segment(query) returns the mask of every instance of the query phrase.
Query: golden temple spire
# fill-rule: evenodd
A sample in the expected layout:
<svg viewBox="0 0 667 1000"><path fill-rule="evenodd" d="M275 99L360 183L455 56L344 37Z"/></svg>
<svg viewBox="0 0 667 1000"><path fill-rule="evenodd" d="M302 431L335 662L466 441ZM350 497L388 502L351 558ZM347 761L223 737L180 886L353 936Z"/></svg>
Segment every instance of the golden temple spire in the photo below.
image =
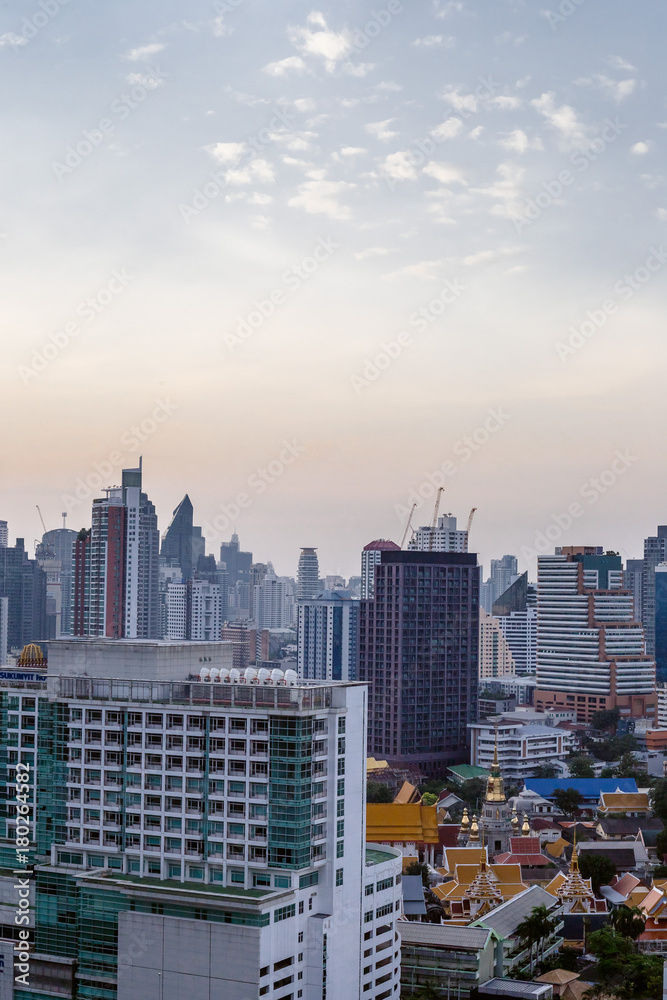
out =
<svg viewBox="0 0 667 1000"><path fill-rule="evenodd" d="M470 829L469 845L479 844L479 833L478 820L476 814L473 814L472 821Z"/></svg>
<svg viewBox="0 0 667 1000"><path fill-rule="evenodd" d="M460 830L460 834L468 834L470 826L470 821L468 813L467 807L464 807L461 823Z"/></svg>
<svg viewBox="0 0 667 1000"><path fill-rule="evenodd" d="M496 725L495 729L494 756L489 777L487 783L486 802L495 802L504 803L506 800L504 790L504 786L499 763L498 752L498 729Z"/></svg>
<svg viewBox="0 0 667 1000"><path fill-rule="evenodd" d="M530 836L531 831L527 813L524 811L524 817L521 832L522 836L526 837Z"/></svg>

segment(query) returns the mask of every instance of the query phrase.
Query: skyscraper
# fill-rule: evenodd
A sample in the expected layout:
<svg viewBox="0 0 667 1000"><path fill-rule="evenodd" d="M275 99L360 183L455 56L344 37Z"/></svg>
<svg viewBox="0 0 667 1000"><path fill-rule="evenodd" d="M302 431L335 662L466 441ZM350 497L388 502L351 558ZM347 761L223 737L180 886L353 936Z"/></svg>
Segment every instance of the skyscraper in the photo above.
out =
<svg viewBox="0 0 667 1000"><path fill-rule="evenodd" d="M293 616L291 602L288 606L287 597L287 585L284 580L278 579L270 562L265 570L260 582L254 585L253 602L254 613L253 617L258 630L265 629L280 628L292 625Z"/></svg>
<svg viewBox="0 0 667 1000"><path fill-rule="evenodd" d="M184 581L189 580L193 574L193 506L187 493L173 512L172 519L163 537L160 549L160 559L165 561L169 565L179 567Z"/></svg>
<svg viewBox="0 0 667 1000"><path fill-rule="evenodd" d="M501 619L490 615L480 607L480 647L479 674L480 680L490 679L503 676L515 676L516 668L511 649L501 629Z"/></svg>
<svg viewBox="0 0 667 1000"><path fill-rule="evenodd" d="M476 554L384 550L376 570L374 599L360 602L359 679L369 684L368 753L406 763L428 774L440 774L447 765L467 760L468 724L476 720L479 658L479 575Z"/></svg>
<svg viewBox="0 0 667 1000"><path fill-rule="evenodd" d="M14 547L4 546L0 547L0 597L8 597L7 622L7 639L9 650L21 649L28 644L49 638L46 613L46 575L36 561L28 558L22 538L17 538Z"/></svg>
<svg viewBox="0 0 667 1000"><path fill-rule="evenodd" d="M352 681L357 679L358 659L358 631L360 602L352 598L348 591L323 591L311 600L303 599L298 602L298 638L297 667L299 677L304 679Z"/></svg>
<svg viewBox="0 0 667 1000"><path fill-rule="evenodd" d="M408 545L408 550L417 551L462 552L468 552L468 530L457 530L457 518L451 514L438 517L434 529L429 526L423 526L416 529Z"/></svg>
<svg viewBox="0 0 667 1000"><path fill-rule="evenodd" d="M231 538L230 542L222 542L220 549L220 561L225 564L228 576L228 586L234 590L238 581L248 584L250 567L253 561L252 553L241 551L238 535L234 533Z"/></svg>
<svg viewBox="0 0 667 1000"><path fill-rule="evenodd" d="M313 598L319 590L319 566L317 554L317 548L302 548L298 564L297 585L297 594L298 598Z"/></svg>
<svg viewBox="0 0 667 1000"><path fill-rule="evenodd" d="M646 639L646 647L648 655L655 655L655 617L656 613L655 600L655 567L659 564L667 561L667 524L657 527L657 535L649 537L644 540L644 551L642 577L642 591L641 610Z"/></svg>
<svg viewBox="0 0 667 1000"><path fill-rule="evenodd" d="M637 621L644 621L642 597L642 587L644 564L644 559L627 559L624 572L624 588L630 590L633 596L635 617Z"/></svg>
<svg viewBox="0 0 667 1000"><path fill-rule="evenodd" d="M0 519L0 548L8 547L8 522Z"/></svg>
<svg viewBox="0 0 667 1000"><path fill-rule="evenodd" d="M492 608L494 616L498 619L500 629L511 651L517 676L536 673L537 657L537 630L536 589L534 584L528 583L528 573L523 573L494 601Z"/></svg>
<svg viewBox="0 0 667 1000"><path fill-rule="evenodd" d="M491 569L489 579L481 585L481 604L488 613L492 613L493 604L518 578L517 568L518 570L517 557L507 554L500 559L491 560Z"/></svg>
<svg viewBox="0 0 667 1000"><path fill-rule="evenodd" d="M619 708L623 717L655 717L657 706L654 659L646 654L643 627L635 620L631 593L623 588L623 571L620 556L604 555L602 549L594 547L562 547L554 555L538 557L538 635L536 708L543 710L550 704L576 709L578 722L589 722L597 710Z"/></svg>
<svg viewBox="0 0 667 1000"><path fill-rule="evenodd" d="M78 533L70 529L61 528L45 532L37 552L36 558L47 575L47 616L52 619L52 624L49 628L52 637L72 635L73 576L74 544Z"/></svg>
<svg viewBox="0 0 667 1000"><path fill-rule="evenodd" d="M369 600L373 598L374 592L375 567L380 563L382 551L400 551L400 546L390 540L384 539L378 539L365 546L362 552L361 571L361 598Z"/></svg>
<svg viewBox="0 0 667 1000"><path fill-rule="evenodd" d="M107 489L105 498L93 500L91 535L87 539L80 534L76 544L75 569L75 634L113 638L159 638L161 633L159 594L159 537L155 507L142 490L142 465L135 469L124 469L122 475L122 486Z"/></svg>

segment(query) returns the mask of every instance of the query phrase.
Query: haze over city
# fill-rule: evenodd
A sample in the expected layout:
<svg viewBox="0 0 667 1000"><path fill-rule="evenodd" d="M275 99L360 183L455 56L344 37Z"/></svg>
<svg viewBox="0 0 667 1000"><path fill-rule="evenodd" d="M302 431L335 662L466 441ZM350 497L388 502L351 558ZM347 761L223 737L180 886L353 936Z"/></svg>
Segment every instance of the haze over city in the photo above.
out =
<svg viewBox="0 0 667 1000"><path fill-rule="evenodd" d="M318 546L322 572L354 574L360 547L374 537L402 538L412 495L449 462L442 508L464 519L478 507L470 546L483 563L511 551L533 572L536 537L577 502L582 510L555 543L613 546L626 558L641 554L642 540L660 520L665 491L662 374L666 197L661 159L667 119L657 48L665 15L656 4L637 9L617 2L569 4L567 15L532 3L438 2L408 5L230 2L225 4L157 2L78 5L53 2L55 12L33 23L25 6L10 2L2 13L0 68L5 93L0 254L2 258L4 385L2 401L4 516L29 549L42 532L34 506L39 503L49 526L86 526L95 489L76 506L76 488L118 454L105 486L144 455L144 482L157 507L162 531L186 490L194 502L196 523L210 523L245 493L251 501L217 536L213 549L236 528L244 546L293 575L301 545ZM260 492L252 478L271 463L277 471L286 442L298 452ZM414 521L429 524L434 497L428 496Z"/></svg>

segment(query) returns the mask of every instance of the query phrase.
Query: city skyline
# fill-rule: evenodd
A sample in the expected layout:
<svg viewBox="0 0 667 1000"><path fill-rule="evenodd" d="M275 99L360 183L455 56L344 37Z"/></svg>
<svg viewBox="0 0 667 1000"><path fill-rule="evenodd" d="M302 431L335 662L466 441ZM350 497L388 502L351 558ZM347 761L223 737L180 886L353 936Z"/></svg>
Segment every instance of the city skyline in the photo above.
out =
<svg viewBox="0 0 667 1000"><path fill-rule="evenodd" d="M204 524L245 493L251 503L229 524L263 560L290 574L300 546L317 546L325 572L354 572L359 549L377 536L401 540L411 493L449 462L444 507L462 519L478 507L471 548L485 565L498 556L496 524L503 524L503 552L520 553L575 503L582 508L574 527L554 544L611 543L627 558L641 557L641 539L660 520L665 483L660 430L665 199L660 159L666 118L654 49L665 15L654 9L640 25L625 4L608 3L602 32L597 7L583 3L565 17L511 3L362 4L274 6L259 18L256 1L192 4L187 24L173 0L139 11L125 3L82 11L54 1L57 12L34 23L25 8L6 7L0 31L0 77L16 97L4 114L10 142L1 169L5 189L17 192L0 219L5 315L2 337L7 376L1 412L5 425L20 412L22 433L2 441L6 517L14 537L37 538L36 502L55 528L66 496L117 453L109 483L142 454L162 526L187 489ZM70 511L69 527L81 528L90 497Z"/></svg>

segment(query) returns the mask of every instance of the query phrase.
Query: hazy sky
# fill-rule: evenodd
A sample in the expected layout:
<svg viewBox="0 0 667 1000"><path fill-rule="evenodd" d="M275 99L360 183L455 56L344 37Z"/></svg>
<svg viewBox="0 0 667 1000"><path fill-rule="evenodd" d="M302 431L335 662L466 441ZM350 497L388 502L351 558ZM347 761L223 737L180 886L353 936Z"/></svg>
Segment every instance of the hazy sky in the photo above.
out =
<svg viewBox="0 0 667 1000"><path fill-rule="evenodd" d="M145 486L158 508L161 530L186 490L218 546L236 523L242 544L281 573L294 573L300 545L318 546L322 572L357 573L360 547L377 536L401 540L410 493L446 479L444 507L465 522L470 507L478 507L471 545L484 561L511 551L530 567L536 536L550 525L548 544L597 544L639 556L642 538L666 519L664 290L667 259L665 12L659 1L565 0L559 3L489 0L310 3L302 0L143 0L7 0L0 13L0 70L3 92L0 235L3 373L0 517L29 545L41 533L35 503L53 528L67 508L70 528L90 525L90 498L144 454ZM433 501L428 497L415 520L429 523Z"/></svg>

